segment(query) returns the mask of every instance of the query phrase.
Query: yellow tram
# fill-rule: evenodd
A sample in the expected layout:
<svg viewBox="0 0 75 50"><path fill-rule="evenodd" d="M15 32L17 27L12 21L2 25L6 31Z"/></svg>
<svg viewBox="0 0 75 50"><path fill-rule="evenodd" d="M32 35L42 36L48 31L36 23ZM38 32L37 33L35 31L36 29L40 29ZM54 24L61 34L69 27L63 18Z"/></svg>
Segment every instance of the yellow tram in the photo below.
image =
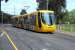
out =
<svg viewBox="0 0 75 50"><path fill-rule="evenodd" d="M13 26L20 28L31 30L38 32L54 32L56 29L55 20L54 11L46 10L38 10L40 11L33 12L29 14L26 14L18 16L12 17L12 22Z"/></svg>

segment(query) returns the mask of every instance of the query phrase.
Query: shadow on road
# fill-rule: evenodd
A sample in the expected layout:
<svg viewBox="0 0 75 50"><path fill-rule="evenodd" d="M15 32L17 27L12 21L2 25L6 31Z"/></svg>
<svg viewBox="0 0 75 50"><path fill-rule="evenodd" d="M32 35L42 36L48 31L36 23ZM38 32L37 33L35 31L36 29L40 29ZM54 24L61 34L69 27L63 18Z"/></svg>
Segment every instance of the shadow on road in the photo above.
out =
<svg viewBox="0 0 75 50"><path fill-rule="evenodd" d="M42 34L53 34L55 33L47 32L36 32L31 30L23 29L29 32L37 33Z"/></svg>

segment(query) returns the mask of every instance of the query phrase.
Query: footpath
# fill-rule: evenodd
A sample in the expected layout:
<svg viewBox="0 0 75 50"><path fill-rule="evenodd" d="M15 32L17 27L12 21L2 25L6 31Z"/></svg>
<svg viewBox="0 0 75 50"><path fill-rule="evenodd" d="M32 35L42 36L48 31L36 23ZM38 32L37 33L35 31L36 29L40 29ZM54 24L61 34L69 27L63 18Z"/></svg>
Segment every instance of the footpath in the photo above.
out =
<svg viewBox="0 0 75 50"><path fill-rule="evenodd" d="M64 30L64 32L60 30L55 31L57 32L61 32L60 33L72 36L75 36L75 32L65 32Z"/></svg>

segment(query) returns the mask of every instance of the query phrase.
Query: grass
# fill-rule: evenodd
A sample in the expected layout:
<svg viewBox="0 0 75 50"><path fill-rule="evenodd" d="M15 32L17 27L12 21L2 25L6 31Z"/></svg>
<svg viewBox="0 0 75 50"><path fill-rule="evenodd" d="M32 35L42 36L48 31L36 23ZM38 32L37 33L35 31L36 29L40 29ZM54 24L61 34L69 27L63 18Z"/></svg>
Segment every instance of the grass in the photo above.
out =
<svg viewBox="0 0 75 50"><path fill-rule="evenodd" d="M0 48L0 50L3 50L3 48Z"/></svg>
<svg viewBox="0 0 75 50"><path fill-rule="evenodd" d="M59 26L61 31L70 32L75 32L75 24L64 24L60 26Z"/></svg>

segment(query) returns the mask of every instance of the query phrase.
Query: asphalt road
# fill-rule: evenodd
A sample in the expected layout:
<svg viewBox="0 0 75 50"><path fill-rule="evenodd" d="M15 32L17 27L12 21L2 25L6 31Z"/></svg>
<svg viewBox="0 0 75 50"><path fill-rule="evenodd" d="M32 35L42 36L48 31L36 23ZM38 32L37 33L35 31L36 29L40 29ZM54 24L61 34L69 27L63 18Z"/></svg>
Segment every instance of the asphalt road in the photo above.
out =
<svg viewBox="0 0 75 50"><path fill-rule="evenodd" d="M4 34L1 38L0 36L0 50L14 50L13 46L12 46Z"/></svg>
<svg viewBox="0 0 75 50"><path fill-rule="evenodd" d="M44 33L38 33L26 30L22 29L19 29L14 27L8 26L3 27L1 28L4 29L6 32L7 30L7 33L10 37L13 42L18 49L19 50L75 50L75 37L73 36L68 35L60 33L61 32L55 32L54 34ZM6 36L7 35L2 35L4 36L0 37L0 45L1 43L0 47L4 50L15 50L11 43Z"/></svg>

